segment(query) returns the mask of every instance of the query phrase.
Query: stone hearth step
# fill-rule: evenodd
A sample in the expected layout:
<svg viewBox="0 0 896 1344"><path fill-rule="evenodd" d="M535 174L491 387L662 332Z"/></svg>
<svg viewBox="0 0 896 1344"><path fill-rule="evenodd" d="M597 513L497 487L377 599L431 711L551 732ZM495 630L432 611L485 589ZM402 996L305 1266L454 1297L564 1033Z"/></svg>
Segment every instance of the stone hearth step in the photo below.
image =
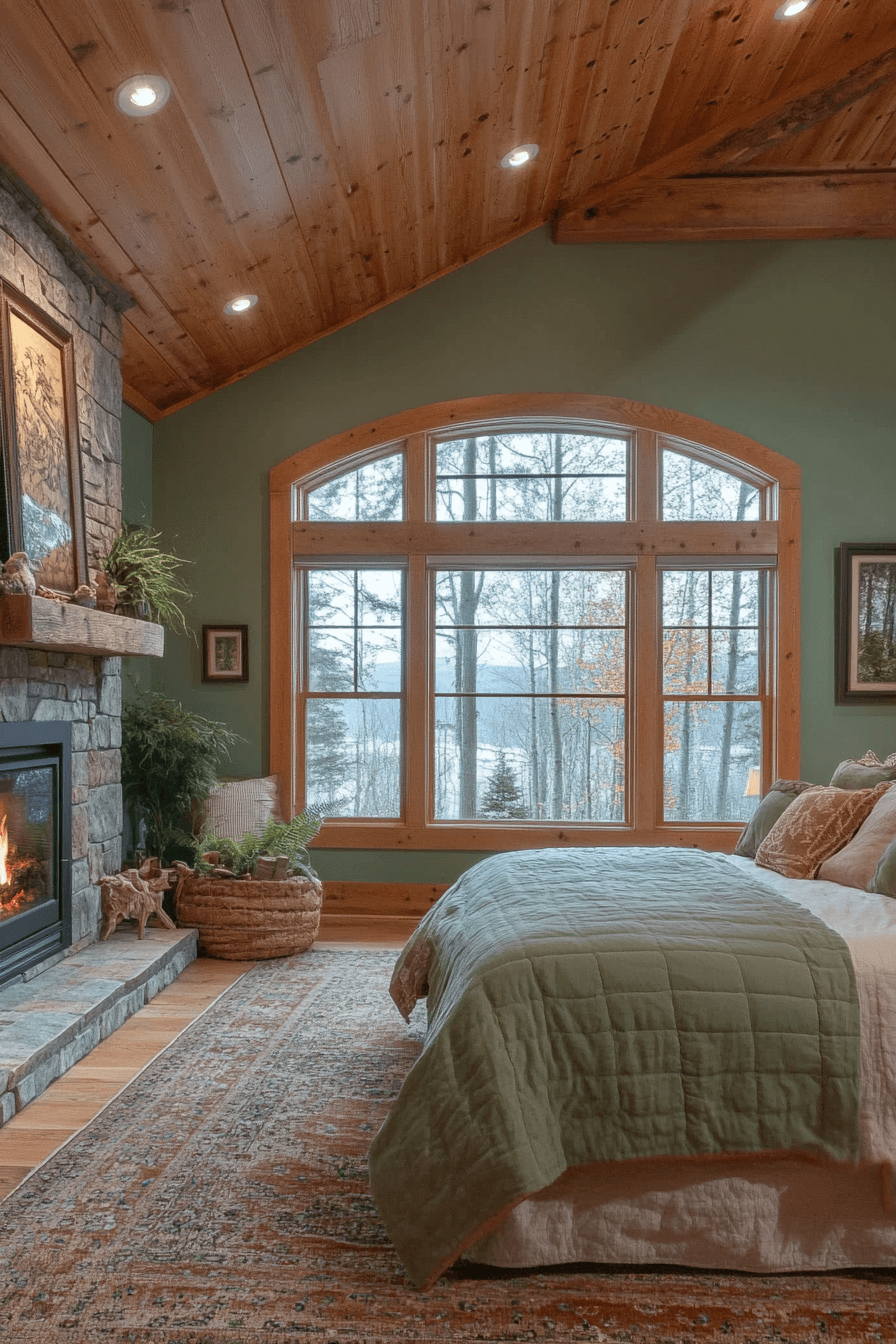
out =
<svg viewBox="0 0 896 1344"><path fill-rule="evenodd" d="M29 981L15 981L0 988L0 1124L5 1123L179 975L196 956L197 930L147 928L144 940L138 940L136 928L118 929L107 941L96 943L61 961Z"/></svg>

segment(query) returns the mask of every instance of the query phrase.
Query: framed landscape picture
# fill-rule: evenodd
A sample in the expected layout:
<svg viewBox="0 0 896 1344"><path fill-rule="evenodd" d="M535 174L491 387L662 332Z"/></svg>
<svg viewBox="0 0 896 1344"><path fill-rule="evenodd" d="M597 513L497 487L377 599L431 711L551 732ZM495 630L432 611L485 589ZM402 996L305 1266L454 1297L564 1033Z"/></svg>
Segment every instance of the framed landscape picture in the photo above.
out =
<svg viewBox="0 0 896 1344"><path fill-rule="evenodd" d="M0 285L0 347L2 351L2 416L0 420L4 506L2 511L0 544L6 548L1 559L16 551L26 552L40 585L68 595L87 580L87 570L72 338L15 289L5 284Z"/></svg>
<svg viewBox="0 0 896 1344"><path fill-rule="evenodd" d="M202 643L202 680L206 682L244 682L248 680L248 625L204 625Z"/></svg>
<svg viewBox="0 0 896 1344"><path fill-rule="evenodd" d="M837 556L838 637L837 642L837 703L896 703L896 543L842 543Z"/></svg>

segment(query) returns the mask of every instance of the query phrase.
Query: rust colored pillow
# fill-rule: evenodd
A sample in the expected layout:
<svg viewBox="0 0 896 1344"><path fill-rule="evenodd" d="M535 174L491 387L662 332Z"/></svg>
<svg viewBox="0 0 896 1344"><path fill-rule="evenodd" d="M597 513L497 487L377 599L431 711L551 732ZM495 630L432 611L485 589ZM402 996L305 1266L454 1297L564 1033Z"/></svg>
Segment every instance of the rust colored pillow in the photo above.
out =
<svg viewBox="0 0 896 1344"><path fill-rule="evenodd" d="M884 853L896 838L896 786L891 785L877 802L869 815L849 842L841 849L823 863L818 873L818 879L869 891L877 868Z"/></svg>
<svg viewBox="0 0 896 1344"><path fill-rule="evenodd" d="M813 878L823 862L843 847L852 837L889 787L885 782L872 789L847 790L833 787L810 790L800 795L781 816L757 850L755 861L758 866L765 867L791 878Z"/></svg>

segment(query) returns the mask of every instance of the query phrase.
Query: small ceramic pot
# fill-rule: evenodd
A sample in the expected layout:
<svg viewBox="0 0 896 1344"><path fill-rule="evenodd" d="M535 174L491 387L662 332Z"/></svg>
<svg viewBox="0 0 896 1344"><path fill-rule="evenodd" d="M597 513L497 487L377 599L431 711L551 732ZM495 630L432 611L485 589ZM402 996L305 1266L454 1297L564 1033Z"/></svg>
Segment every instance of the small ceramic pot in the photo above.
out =
<svg viewBox="0 0 896 1344"><path fill-rule="evenodd" d="M118 602L116 609L119 614L138 619L148 620L150 617L149 605L144 599L133 603L123 602Z"/></svg>

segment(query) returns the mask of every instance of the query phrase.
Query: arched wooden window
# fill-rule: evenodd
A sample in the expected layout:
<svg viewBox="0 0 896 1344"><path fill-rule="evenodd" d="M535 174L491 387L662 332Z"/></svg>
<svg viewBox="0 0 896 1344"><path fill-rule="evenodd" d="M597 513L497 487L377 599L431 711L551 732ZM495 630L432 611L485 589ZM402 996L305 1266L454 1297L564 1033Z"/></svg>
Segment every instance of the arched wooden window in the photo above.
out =
<svg viewBox="0 0 896 1344"><path fill-rule="evenodd" d="M595 396L529 395L440 403L341 434L298 453L271 472L271 768L280 774L288 806L328 802L323 843L335 847L492 850L560 844L690 844L727 848L774 777L799 774L799 467L764 446L707 422L663 409Z"/></svg>

